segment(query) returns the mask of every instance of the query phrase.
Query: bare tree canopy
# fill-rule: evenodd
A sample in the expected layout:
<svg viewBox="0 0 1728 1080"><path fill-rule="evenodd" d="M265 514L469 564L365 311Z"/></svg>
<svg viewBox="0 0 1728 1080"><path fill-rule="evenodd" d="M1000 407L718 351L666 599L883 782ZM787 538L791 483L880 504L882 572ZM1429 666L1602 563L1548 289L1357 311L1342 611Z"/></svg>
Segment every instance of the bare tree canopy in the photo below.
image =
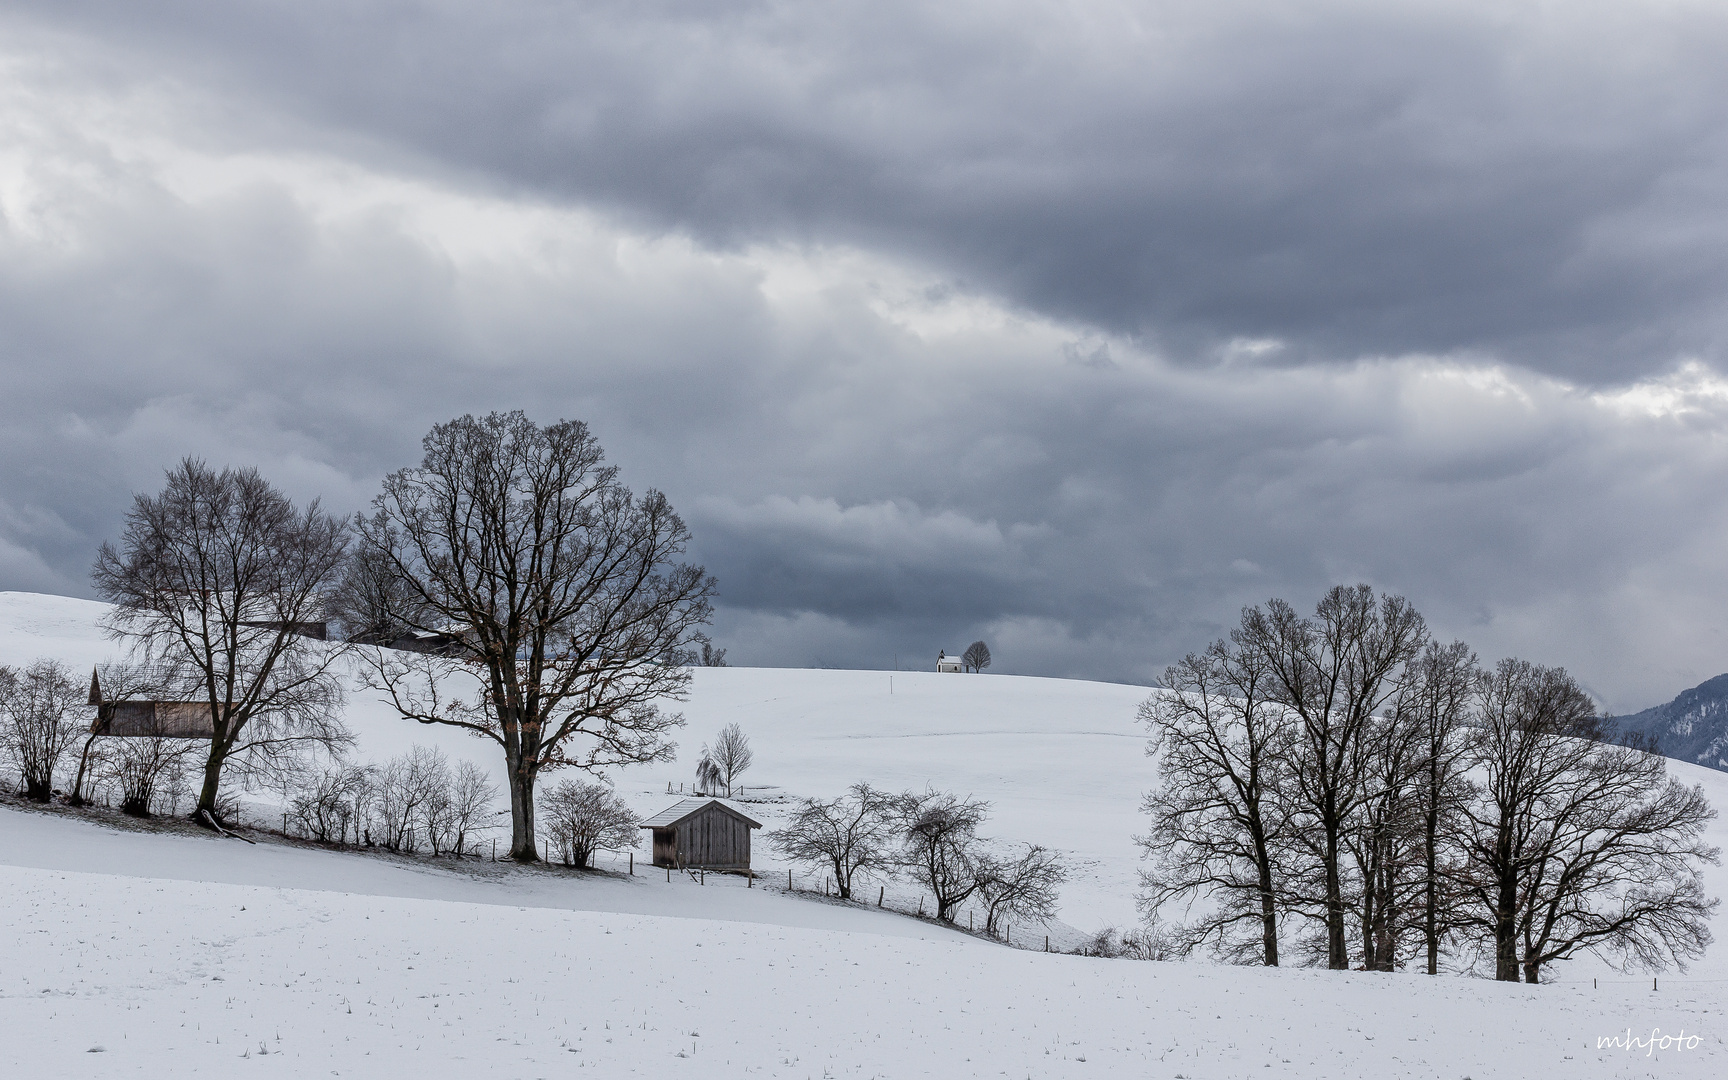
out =
<svg viewBox="0 0 1728 1080"><path fill-rule="evenodd" d="M717 737L712 749L704 747L702 753L703 758L711 763L715 771L714 775L724 786L729 798L736 778L753 764L753 755L748 740L738 723L732 723L723 728Z"/></svg>
<svg viewBox="0 0 1728 1080"><path fill-rule="evenodd" d="M639 819L629 806L605 784L568 779L560 782L541 796L542 814L552 839L567 865L588 868L597 850L617 850L636 847L640 843Z"/></svg>
<svg viewBox="0 0 1728 1080"><path fill-rule="evenodd" d="M1427 644L1424 620L1403 597L1377 597L1368 585L1334 587L1320 601L1312 618L1302 619L1285 601L1275 600L1245 613L1241 629L1243 643L1267 657L1277 698L1299 717L1299 736L1293 770L1294 812L1309 819L1312 827L1295 830L1293 835L1305 839L1314 878L1306 907L1325 924L1327 965L1335 970L1349 968L1343 866L1346 830L1366 791L1360 766L1359 739L1376 711L1399 691L1404 666Z"/></svg>
<svg viewBox="0 0 1728 1080"><path fill-rule="evenodd" d="M1140 706L1140 717L1153 733L1148 753L1160 758L1160 786L1147 795L1142 809L1152 817L1150 831L1138 841L1153 867L1142 874L1141 904L1150 912L1172 901L1202 897L1208 901L1207 915L1186 927L1180 937L1185 949L1208 943L1220 957L1275 966L1279 964L1277 894L1282 885L1279 853L1287 826L1279 794L1286 783L1297 732L1292 713L1272 698L1274 683L1268 658L1238 631L1231 641L1216 641L1203 654L1191 655L1165 671L1166 693L1156 694Z"/></svg>
<svg viewBox="0 0 1728 1080"><path fill-rule="evenodd" d="M991 664L991 656L988 647L984 641L979 640L972 643L962 654L963 665L976 673L980 673Z"/></svg>
<svg viewBox="0 0 1728 1080"><path fill-rule="evenodd" d="M723 648L715 648L711 640L701 635L700 639L700 665L706 667L724 667L729 666L725 658L727 650Z"/></svg>
<svg viewBox="0 0 1728 1080"><path fill-rule="evenodd" d="M1005 920L1046 921L1056 916L1060 886L1068 879L1068 871L1057 853L1038 845L1029 845L1020 850L1002 853L986 851L978 857L976 873L978 893L984 901L987 933L996 936Z"/></svg>
<svg viewBox="0 0 1728 1080"><path fill-rule="evenodd" d="M895 813L903 840L902 865L924 887L932 892L936 906L935 917L949 922L955 909L978 890L980 848L977 830L988 814L989 803L927 788L923 794L908 792L896 798Z"/></svg>
<svg viewBox="0 0 1728 1080"><path fill-rule="evenodd" d="M215 471L190 457L170 473L160 496L136 495L120 545L103 544L92 572L96 590L113 608L104 625L111 636L125 643L161 698L209 702L214 735L208 745L195 817L215 823L224 768L233 760L258 767L308 744L339 748L348 739L339 717L343 689L332 667L341 650L300 635L302 626L324 620L326 595L342 566L348 537L342 522L320 511L317 501L300 510L253 469Z"/></svg>
<svg viewBox="0 0 1728 1080"><path fill-rule="evenodd" d="M0 666L0 746L19 772L26 798L40 802L50 801L54 790L54 777L63 759L87 728L79 706L83 704L80 685L67 668L58 661L44 658L17 672Z"/></svg>
<svg viewBox="0 0 1728 1080"><path fill-rule="evenodd" d="M820 866L832 872L841 899L852 898L855 878L863 873L888 871L894 864L895 833L892 797L864 783L853 784L845 797L829 801L803 799L790 816L785 827L769 834L767 839L782 854L793 861Z"/></svg>
<svg viewBox="0 0 1728 1080"><path fill-rule="evenodd" d="M653 490L638 498L620 483L585 424L569 420L539 427L520 412L457 419L437 426L425 437L422 464L387 476L371 516L357 520L363 548L387 563L416 597L410 628L428 633L454 633L448 656L389 654L368 649L373 684L386 691L403 717L459 727L498 743L504 753L512 821L511 858L535 862L534 786L540 771L569 765L598 774L612 766L672 758L668 732L683 720L658 708L664 699L681 700L690 681L691 646L709 615L714 582L701 568L677 562L690 535L663 495Z"/></svg>
<svg viewBox="0 0 1728 1080"><path fill-rule="evenodd" d="M1492 937L1497 980L1538 982L1544 965L1587 947L1648 968L1699 956L1710 940L1707 920L1717 901L1706 899L1695 865L1716 860L1717 852L1701 840L1704 827L1714 816L1699 787L1688 788L1666 776L1664 760L1637 747L1601 743L1602 722L1588 696L1565 671L1507 659L1481 680L1476 764L1484 777L1481 797L1467 808L1464 844L1476 922Z"/></svg>
<svg viewBox="0 0 1728 1080"><path fill-rule="evenodd" d="M412 585L401 577L390 559L375 549L362 545L350 553L330 597L330 616L339 623L343 639L354 643L388 645L427 620Z"/></svg>

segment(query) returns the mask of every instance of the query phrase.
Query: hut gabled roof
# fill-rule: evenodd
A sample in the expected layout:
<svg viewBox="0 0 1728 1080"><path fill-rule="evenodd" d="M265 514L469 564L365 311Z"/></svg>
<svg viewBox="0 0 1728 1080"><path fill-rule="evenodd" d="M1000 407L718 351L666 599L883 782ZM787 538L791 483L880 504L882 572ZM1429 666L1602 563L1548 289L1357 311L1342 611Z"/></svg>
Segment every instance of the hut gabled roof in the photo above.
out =
<svg viewBox="0 0 1728 1080"><path fill-rule="evenodd" d="M761 824L720 799L699 797L683 799L652 817L641 822L640 828L673 828L711 806L712 806L744 821L752 828L762 828Z"/></svg>

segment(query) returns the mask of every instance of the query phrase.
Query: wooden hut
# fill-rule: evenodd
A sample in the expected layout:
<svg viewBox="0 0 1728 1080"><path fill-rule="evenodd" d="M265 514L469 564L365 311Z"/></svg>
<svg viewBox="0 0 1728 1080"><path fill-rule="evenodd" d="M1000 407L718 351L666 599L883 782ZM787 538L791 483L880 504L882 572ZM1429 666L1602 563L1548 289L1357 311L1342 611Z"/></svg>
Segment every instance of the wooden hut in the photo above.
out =
<svg viewBox="0 0 1728 1080"><path fill-rule="evenodd" d="M104 699L97 672L93 672L88 704L97 707L97 715L90 728L93 734L110 736L206 739L214 738L214 727L211 705L207 702L140 700L109 701Z"/></svg>
<svg viewBox="0 0 1728 1080"><path fill-rule="evenodd" d="M761 828L761 824L718 799L706 798L686 798L640 824L640 828L652 830L653 865L659 867L728 870L748 870L751 862L751 830Z"/></svg>

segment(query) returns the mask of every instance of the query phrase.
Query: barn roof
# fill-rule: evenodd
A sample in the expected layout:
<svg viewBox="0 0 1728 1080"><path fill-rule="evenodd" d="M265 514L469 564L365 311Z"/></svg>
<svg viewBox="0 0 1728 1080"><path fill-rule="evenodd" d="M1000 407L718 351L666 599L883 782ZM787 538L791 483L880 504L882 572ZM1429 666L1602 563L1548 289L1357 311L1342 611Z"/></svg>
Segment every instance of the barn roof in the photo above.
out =
<svg viewBox="0 0 1728 1080"><path fill-rule="evenodd" d="M683 799L652 817L641 822L640 828L672 828L712 805L725 812L742 819L754 828L762 828L761 824L718 798L684 798Z"/></svg>

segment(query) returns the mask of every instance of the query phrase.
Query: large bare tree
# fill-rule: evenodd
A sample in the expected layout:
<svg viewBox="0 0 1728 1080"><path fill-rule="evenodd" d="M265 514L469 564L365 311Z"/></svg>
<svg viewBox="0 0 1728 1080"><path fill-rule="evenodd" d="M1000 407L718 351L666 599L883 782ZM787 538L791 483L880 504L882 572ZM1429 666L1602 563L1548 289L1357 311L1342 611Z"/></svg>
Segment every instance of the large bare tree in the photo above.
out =
<svg viewBox="0 0 1728 1080"><path fill-rule="evenodd" d="M1474 763L1483 777L1481 795L1468 806L1465 840L1476 923L1493 942L1496 979L1536 983L1545 965L1589 948L1637 966L1656 967L1700 955L1710 939L1707 920L1716 902L1705 897L1696 866L1718 856L1702 839L1703 828L1715 816L1698 787L1687 788L1666 775L1663 758L1639 748L1602 742L1603 726L1591 699L1564 670L1507 659L1481 680L1480 722Z"/></svg>
<svg viewBox="0 0 1728 1080"><path fill-rule="evenodd" d="M357 520L363 549L384 562L415 597L409 628L453 638L446 657L367 650L374 684L386 691L403 716L425 723L453 725L498 743L504 755L511 808L511 858L535 862L534 787L540 771L569 765L597 774L617 765L669 759L675 750L667 735L683 718L661 711L660 702L684 696L698 630L709 618L714 581L701 568L677 562L690 534L659 491L636 497L618 479L586 425L570 420L539 427L520 412L463 417L437 426L424 438L422 463L387 476L372 515Z"/></svg>
<svg viewBox="0 0 1728 1080"><path fill-rule="evenodd" d="M1317 881L1303 904L1324 922L1327 964L1335 971L1350 967L1346 923L1350 905L1345 892L1345 835L1369 790L1364 781L1363 736L1375 713L1399 691L1405 665L1421 652L1428 637L1423 619L1402 596L1376 596L1371 586L1335 586L1318 603L1313 617L1301 618L1288 603L1277 599L1245 613L1241 629L1244 645L1251 645L1267 658L1277 698L1292 709L1299 719L1297 751L1293 756L1292 812L1304 820L1293 832L1309 851Z"/></svg>
<svg viewBox="0 0 1728 1080"><path fill-rule="evenodd" d="M1418 904L1427 975L1438 975L1441 941L1455 923L1457 867L1450 863L1456 848L1448 842L1472 788L1467 777L1473 746L1473 706L1480 673L1476 656L1462 640L1446 645L1430 643L1416 663L1398 710L1415 727L1418 743L1414 794L1421 818L1421 893Z"/></svg>
<svg viewBox="0 0 1728 1080"><path fill-rule="evenodd" d="M1295 737L1294 715L1271 695L1275 687L1268 659L1238 631L1230 641L1221 640L1165 670L1165 691L1143 702L1138 713L1153 735L1147 753L1158 758L1159 786L1146 795L1142 809L1151 816L1149 832L1138 840L1152 867L1142 873L1142 905L1151 913L1176 901L1202 900L1203 917L1190 920L1181 933L1184 949L1208 942L1221 956L1275 966L1279 964L1278 853L1284 841L1285 814L1280 801Z"/></svg>
<svg viewBox="0 0 1728 1080"><path fill-rule="evenodd" d="M110 635L124 643L151 686L139 696L209 703L212 729L194 816L209 825L219 824L218 798L226 767L233 761L261 767L312 744L337 749L349 739L339 717L343 691L334 666L341 649L302 635L306 625L324 620L327 593L343 563L348 538L344 524L312 503L299 509L254 469L214 469L190 457L170 472L160 495L136 495L119 546L103 543L92 574L98 594L113 606L103 624Z"/></svg>

